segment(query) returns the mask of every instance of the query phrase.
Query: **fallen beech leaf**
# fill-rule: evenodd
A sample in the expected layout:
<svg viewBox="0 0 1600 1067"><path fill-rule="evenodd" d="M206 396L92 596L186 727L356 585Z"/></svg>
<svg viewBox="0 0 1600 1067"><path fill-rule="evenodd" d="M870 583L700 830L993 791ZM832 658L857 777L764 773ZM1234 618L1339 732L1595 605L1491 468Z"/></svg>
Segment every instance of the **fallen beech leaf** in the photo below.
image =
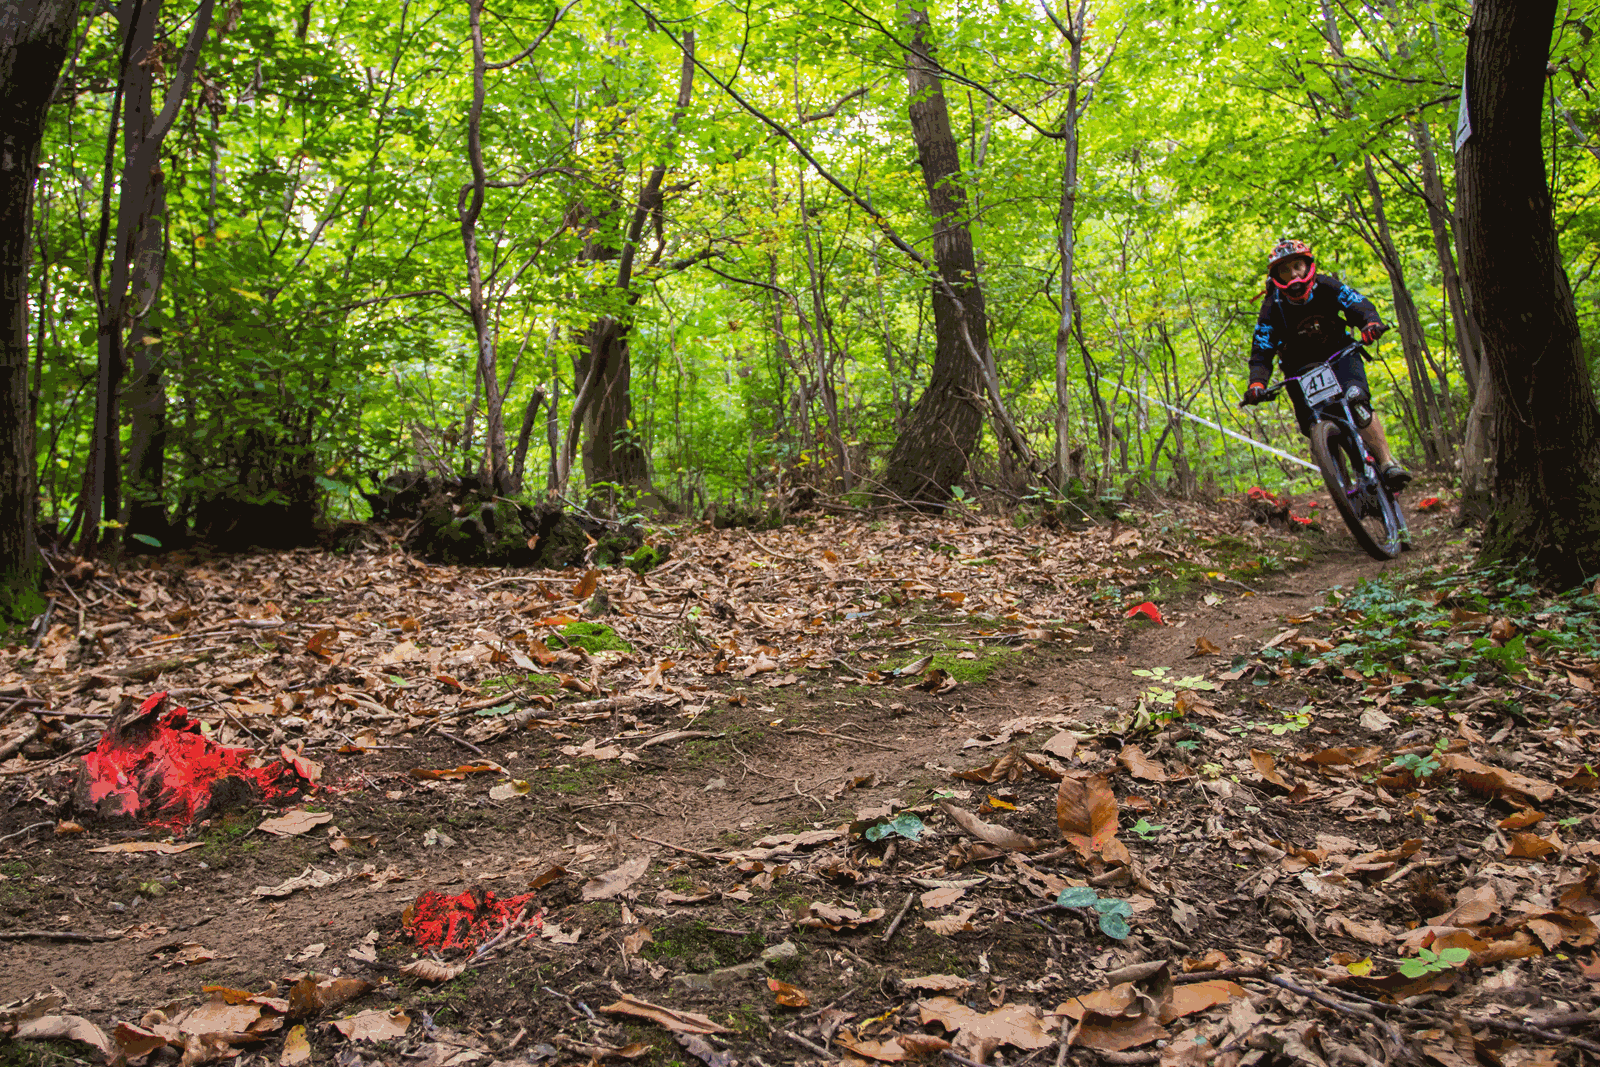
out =
<svg viewBox="0 0 1600 1067"><path fill-rule="evenodd" d="M46 1015L21 1022L12 1036L15 1041L62 1039L89 1045L97 1049L108 1063L116 1056L116 1051L111 1041L99 1027L83 1017L71 1015Z"/></svg>
<svg viewBox="0 0 1600 1067"><path fill-rule="evenodd" d="M296 1025L290 1029L286 1036L284 1045L279 1058L279 1067L298 1067L309 1062L311 1055L311 1049L304 1025Z"/></svg>
<svg viewBox="0 0 1600 1067"><path fill-rule="evenodd" d="M1054 735L1041 746L1044 751L1061 759L1069 761L1074 758L1080 740L1077 734L1069 730L1062 730Z"/></svg>
<svg viewBox="0 0 1600 1067"><path fill-rule="evenodd" d="M626 1015L650 1020L674 1032L705 1034L728 1032L727 1028L720 1026L704 1015L668 1008L625 994L619 1000L599 1010L608 1014Z"/></svg>
<svg viewBox="0 0 1600 1067"><path fill-rule="evenodd" d="M93 848L85 851L93 853L140 853L151 852L166 855L176 854L203 846L205 842L192 842L181 844L175 844L163 842L135 841Z"/></svg>
<svg viewBox="0 0 1600 1067"><path fill-rule="evenodd" d="M967 893L966 887L960 886L946 886L929 890L923 893L920 898L921 905L925 908L932 909L942 908L954 903Z"/></svg>
<svg viewBox="0 0 1600 1067"><path fill-rule="evenodd" d="M1138 745L1125 745L1116 759L1131 775L1142 780L1153 782L1164 782L1168 780L1168 775L1162 766L1145 755Z"/></svg>
<svg viewBox="0 0 1600 1067"><path fill-rule="evenodd" d="M315 1015L340 1006L364 994L372 988L372 984L366 980L348 976L326 977L313 974L302 977L290 986L287 999L287 1014L295 1019Z"/></svg>
<svg viewBox="0 0 1600 1067"><path fill-rule="evenodd" d="M1510 847L1507 853L1508 858L1540 859L1560 850L1560 845L1536 834L1524 832L1516 832L1511 835Z"/></svg>
<svg viewBox="0 0 1600 1067"><path fill-rule="evenodd" d="M313 813L302 810L294 810L279 816L263 820L257 827L259 831L278 836L299 836L318 826L333 821L333 814L326 812Z"/></svg>
<svg viewBox="0 0 1600 1067"><path fill-rule="evenodd" d="M873 908L864 914L854 907L817 902L813 902L806 907L804 915L798 920L797 925L813 928L824 928L835 931L856 927L875 922L884 916L885 910L881 908Z"/></svg>
<svg viewBox="0 0 1600 1067"><path fill-rule="evenodd" d="M374 1043L402 1038L409 1028L411 1019L403 1010L397 1009L392 1010L372 1009L334 1022L330 1024L350 1041L365 1041Z"/></svg>
<svg viewBox="0 0 1600 1067"><path fill-rule="evenodd" d="M909 1058L910 1054L900 1043L898 1035L886 1041L879 1041L859 1038L847 1030L841 1030L834 1036L834 1043L862 1057L880 1062L895 1063L902 1062Z"/></svg>
<svg viewBox="0 0 1600 1067"><path fill-rule="evenodd" d="M1476 792L1492 795L1523 804L1544 804L1553 799L1559 789L1553 784L1481 763L1458 752L1447 752L1440 755L1441 769L1453 772L1464 785Z"/></svg>
<svg viewBox="0 0 1600 1067"><path fill-rule="evenodd" d="M917 1001L922 1024L937 1022L947 1030L969 1032L991 1048L1003 1043L1027 1050L1049 1047L1055 1040L1045 1032L1037 1007L1012 1003L989 1013L979 1013L949 996Z"/></svg>
<svg viewBox="0 0 1600 1067"><path fill-rule="evenodd" d="M1288 792L1294 789L1276 769L1276 758L1272 753L1261 750L1251 749L1250 754L1250 759L1256 770L1263 780Z"/></svg>
<svg viewBox="0 0 1600 1067"><path fill-rule="evenodd" d="M629 859L619 866L585 883L582 889L582 898L586 901L611 899L630 888L648 869L650 860L648 855L639 855Z"/></svg>
<svg viewBox="0 0 1600 1067"><path fill-rule="evenodd" d="M466 970L466 962L447 963L427 958L422 958L401 966L398 972L427 981L438 983L448 981L458 976Z"/></svg>
<svg viewBox="0 0 1600 1067"><path fill-rule="evenodd" d="M775 995L776 1002L781 1006L797 1008L809 1007L809 997L803 990L774 978L767 978L767 986Z"/></svg>
<svg viewBox="0 0 1600 1067"><path fill-rule="evenodd" d="M1004 827L986 822L947 801L940 801L940 809L969 835L986 843L1002 849L1018 851L1034 851L1042 847L1042 842Z"/></svg>
<svg viewBox="0 0 1600 1067"><path fill-rule="evenodd" d="M575 599L585 599L589 597L596 591L601 572L598 568L589 568L571 588L571 596Z"/></svg>
<svg viewBox="0 0 1600 1067"><path fill-rule="evenodd" d="M1197 658L1203 656L1221 655L1221 649L1204 635L1196 638L1193 650L1189 654L1187 658Z"/></svg>
<svg viewBox="0 0 1600 1067"><path fill-rule="evenodd" d="M906 979L901 983L909 989L931 992L952 992L961 993L971 988L973 984L971 980L956 975L935 974Z"/></svg>
<svg viewBox="0 0 1600 1067"><path fill-rule="evenodd" d="M970 920L977 912L977 907L968 907L959 910L952 915L923 921L923 925L933 933L943 936L948 936L958 933L970 931L975 928Z"/></svg>
<svg viewBox="0 0 1600 1067"><path fill-rule="evenodd" d="M1084 858L1101 851L1114 839L1117 828L1117 805L1105 775L1084 776L1068 775L1059 783L1057 801L1057 820L1064 839Z"/></svg>
<svg viewBox="0 0 1600 1067"><path fill-rule="evenodd" d="M285 881L275 886L257 886L253 891L253 895L260 897L285 897L300 889L315 888L322 888L340 881L344 875L330 873L320 869L307 867L300 875Z"/></svg>
<svg viewBox="0 0 1600 1067"><path fill-rule="evenodd" d="M1170 1001L1170 1011L1162 1013L1164 1018L1177 1018L1224 1003L1231 999L1247 997L1248 991L1235 982L1221 979L1203 981L1172 986Z"/></svg>

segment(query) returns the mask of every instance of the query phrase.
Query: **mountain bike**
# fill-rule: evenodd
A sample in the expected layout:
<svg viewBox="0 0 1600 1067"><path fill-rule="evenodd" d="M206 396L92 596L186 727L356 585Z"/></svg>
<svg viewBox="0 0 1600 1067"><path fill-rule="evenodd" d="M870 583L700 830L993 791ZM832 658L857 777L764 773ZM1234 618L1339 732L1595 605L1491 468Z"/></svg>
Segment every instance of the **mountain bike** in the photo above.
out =
<svg viewBox="0 0 1600 1067"><path fill-rule="evenodd" d="M1265 398L1269 400L1295 381L1314 416L1309 435L1311 453L1337 510L1360 547L1376 560L1393 560L1407 545L1409 536L1405 518L1393 493L1383 484L1373 454L1361 436L1350 403L1361 395L1358 385L1343 389L1331 365L1354 351L1366 356L1364 345L1358 341L1297 376L1289 376L1267 388Z"/></svg>

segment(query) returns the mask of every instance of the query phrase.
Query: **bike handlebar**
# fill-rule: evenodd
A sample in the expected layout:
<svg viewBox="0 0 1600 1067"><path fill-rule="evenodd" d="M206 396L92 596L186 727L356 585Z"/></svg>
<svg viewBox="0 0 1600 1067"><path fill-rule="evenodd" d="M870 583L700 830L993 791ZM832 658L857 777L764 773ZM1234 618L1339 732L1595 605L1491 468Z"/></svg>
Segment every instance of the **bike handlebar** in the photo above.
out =
<svg viewBox="0 0 1600 1067"><path fill-rule="evenodd" d="M1372 358L1363 341L1357 340L1351 344L1334 352L1320 362L1330 364L1353 352L1358 352L1366 359ZM1274 399L1292 381L1296 381L1305 373L1304 369L1300 375L1288 376L1267 387L1259 403ZM1238 406L1242 409L1251 405L1242 399ZM1309 364L1305 371L1318 364Z"/></svg>

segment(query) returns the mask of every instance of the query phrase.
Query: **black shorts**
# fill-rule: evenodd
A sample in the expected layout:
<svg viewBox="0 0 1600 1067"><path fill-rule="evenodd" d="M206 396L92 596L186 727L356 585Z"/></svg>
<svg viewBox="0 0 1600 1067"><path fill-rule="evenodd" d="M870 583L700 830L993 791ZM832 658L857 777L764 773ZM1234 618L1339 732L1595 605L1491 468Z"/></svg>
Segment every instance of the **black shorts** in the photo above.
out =
<svg viewBox="0 0 1600 1067"><path fill-rule="evenodd" d="M1362 349L1354 349L1335 361L1331 365L1341 386L1347 388L1352 384L1359 384L1370 399L1371 392L1364 366ZM1298 380L1292 380L1286 390L1292 401L1301 434L1308 434L1313 420L1313 415L1300 389ZM1304 365L1294 372L1283 369L1286 376L1293 374L1296 378L1320 365L1319 361Z"/></svg>

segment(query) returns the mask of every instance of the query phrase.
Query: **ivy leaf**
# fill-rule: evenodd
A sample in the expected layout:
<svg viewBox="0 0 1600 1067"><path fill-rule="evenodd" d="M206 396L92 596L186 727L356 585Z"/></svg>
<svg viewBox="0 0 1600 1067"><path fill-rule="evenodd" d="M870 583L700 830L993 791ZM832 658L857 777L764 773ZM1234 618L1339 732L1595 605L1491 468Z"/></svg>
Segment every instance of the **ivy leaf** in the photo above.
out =
<svg viewBox="0 0 1600 1067"><path fill-rule="evenodd" d="M915 813L903 812L892 819L878 823L866 829L864 835L868 840L876 842L892 835L898 836L914 841L918 840L926 828L923 822Z"/></svg>
<svg viewBox="0 0 1600 1067"><path fill-rule="evenodd" d="M1095 890L1089 887L1068 887L1059 894L1056 903L1060 907L1093 907L1100 899Z"/></svg>

